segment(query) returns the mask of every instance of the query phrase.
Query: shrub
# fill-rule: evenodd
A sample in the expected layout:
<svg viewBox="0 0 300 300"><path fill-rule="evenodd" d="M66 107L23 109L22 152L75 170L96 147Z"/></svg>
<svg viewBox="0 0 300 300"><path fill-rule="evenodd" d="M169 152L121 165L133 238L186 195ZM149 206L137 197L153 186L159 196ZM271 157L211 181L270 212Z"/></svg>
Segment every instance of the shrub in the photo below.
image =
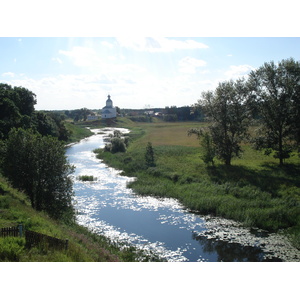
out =
<svg viewBox="0 0 300 300"><path fill-rule="evenodd" d="M79 180L84 181L93 181L98 179L92 175L88 176L90 175L82 175L78 177Z"/></svg>
<svg viewBox="0 0 300 300"><path fill-rule="evenodd" d="M111 153L124 152L126 152L126 146L123 139L119 137L115 137L111 139Z"/></svg>
<svg viewBox="0 0 300 300"><path fill-rule="evenodd" d="M151 143L149 142L148 141L146 148L145 158L146 164L149 167L154 167L155 165L154 155L154 151Z"/></svg>

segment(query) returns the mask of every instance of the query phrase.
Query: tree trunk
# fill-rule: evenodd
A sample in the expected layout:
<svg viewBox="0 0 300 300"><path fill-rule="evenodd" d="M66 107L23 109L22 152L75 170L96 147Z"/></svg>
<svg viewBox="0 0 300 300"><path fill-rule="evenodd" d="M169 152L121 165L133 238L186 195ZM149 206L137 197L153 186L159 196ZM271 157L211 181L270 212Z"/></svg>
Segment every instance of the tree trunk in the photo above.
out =
<svg viewBox="0 0 300 300"><path fill-rule="evenodd" d="M283 152L282 137L282 131L280 131L279 134L279 162L280 166L283 166Z"/></svg>
<svg viewBox="0 0 300 300"><path fill-rule="evenodd" d="M231 164L231 157L226 157L225 161L225 165L230 166Z"/></svg>

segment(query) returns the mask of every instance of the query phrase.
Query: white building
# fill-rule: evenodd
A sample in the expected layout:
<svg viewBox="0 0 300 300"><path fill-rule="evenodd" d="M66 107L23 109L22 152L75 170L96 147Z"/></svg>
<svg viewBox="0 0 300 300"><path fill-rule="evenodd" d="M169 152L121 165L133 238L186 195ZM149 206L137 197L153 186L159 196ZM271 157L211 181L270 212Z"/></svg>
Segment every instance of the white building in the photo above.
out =
<svg viewBox="0 0 300 300"><path fill-rule="evenodd" d="M87 119L89 121L96 120L100 119L99 118L98 114L94 113L93 113L89 115L88 114Z"/></svg>
<svg viewBox="0 0 300 300"><path fill-rule="evenodd" d="M108 95L108 99L106 101L106 106L102 108L102 118L104 119L115 118L116 116L116 109L117 108L113 107L113 103L111 99L110 100L110 95Z"/></svg>

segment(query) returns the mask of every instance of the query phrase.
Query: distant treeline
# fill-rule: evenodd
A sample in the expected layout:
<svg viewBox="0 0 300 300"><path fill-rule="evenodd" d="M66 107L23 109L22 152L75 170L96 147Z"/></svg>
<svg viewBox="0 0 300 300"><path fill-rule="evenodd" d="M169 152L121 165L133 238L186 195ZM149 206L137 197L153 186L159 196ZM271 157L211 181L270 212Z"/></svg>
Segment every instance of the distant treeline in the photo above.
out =
<svg viewBox="0 0 300 300"><path fill-rule="evenodd" d="M138 122L152 122L153 117L159 118L166 122L189 121L203 121L204 117L203 110L198 106L186 106L180 107L174 106L168 107L163 108L137 109L121 109L121 114L128 117L132 120Z"/></svg>

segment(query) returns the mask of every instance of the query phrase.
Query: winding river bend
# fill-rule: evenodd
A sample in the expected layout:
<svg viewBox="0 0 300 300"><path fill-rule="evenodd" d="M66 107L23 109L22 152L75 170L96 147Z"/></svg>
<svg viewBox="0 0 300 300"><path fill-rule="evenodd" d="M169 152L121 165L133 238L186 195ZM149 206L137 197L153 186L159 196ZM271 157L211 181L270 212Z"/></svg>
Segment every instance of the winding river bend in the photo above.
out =
<svg viewBox="0 0 300 300"><path fill-rule="evenodd" d="M233 221L207 216L202 216L192 212L185 208L175 199L162 199L151 197L142 197L137 195L130 189L126 187L126 183L135 179L120 175L119 171L108 167L94 156L93 150L105 145L104 138L115 129L113 128L91 130L96 134L68 148L67 155L69 160L76 168L74 176L75 207L78 212L77 219L78 223L87 227L97 233L105 235L115 242L125 242L145 251L151 251L166 261L208 261L212 262L221 261L300 261L300 251L292 247L286 238L278 234L271 234L263 231L245 228L238 223ZM84 182L76 179L81 175L92 175L98 179L91 182ZM118 129L126 133L126 129Z"/></svg>

